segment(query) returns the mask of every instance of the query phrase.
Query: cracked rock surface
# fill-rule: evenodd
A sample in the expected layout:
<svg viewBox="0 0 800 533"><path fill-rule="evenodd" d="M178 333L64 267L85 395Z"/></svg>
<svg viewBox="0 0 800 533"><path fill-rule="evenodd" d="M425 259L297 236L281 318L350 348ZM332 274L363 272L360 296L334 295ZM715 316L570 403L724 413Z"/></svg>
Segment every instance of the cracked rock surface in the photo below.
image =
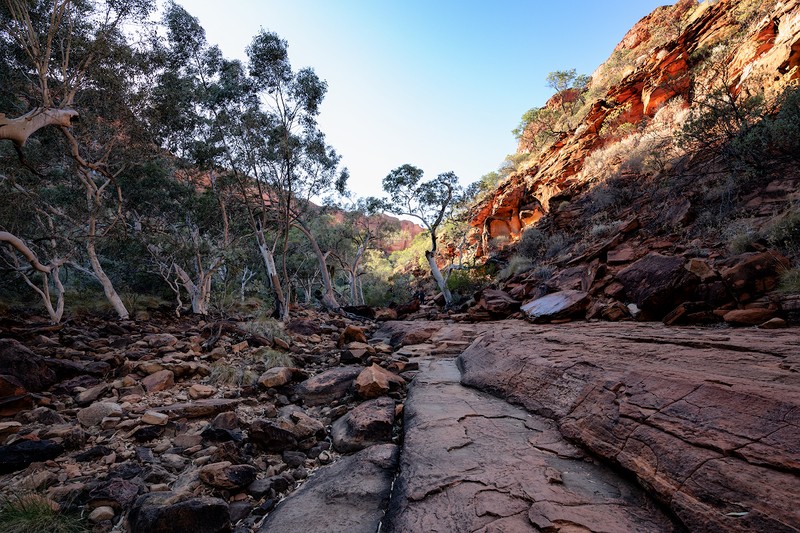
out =
<svg viewBox="0 0 800 533"><path fill-rule="evenodd" d="M590 459L562 438L555 423L546 417L533 415L500 399L460 385L461 375L454 360L426 358L420 361L420 370L410 390L405 409L405 441L401 456L400 470L382 531L405 532L503 531L508 532L537 531L675 531L675 526L636 485Z"/></svg>
<svg viewBox="0 0 800 533"><path fill-rule="evenodd" d="M795 329L780 331L685 328L668 328L654 324L596 324L538 327L508 320L482 335L459 357L464 383L504 398L552 421L564 436L611 463L615 463L634 474L690 531L800 531L800 508L796 505L800 487L800 337Z"/></svg>

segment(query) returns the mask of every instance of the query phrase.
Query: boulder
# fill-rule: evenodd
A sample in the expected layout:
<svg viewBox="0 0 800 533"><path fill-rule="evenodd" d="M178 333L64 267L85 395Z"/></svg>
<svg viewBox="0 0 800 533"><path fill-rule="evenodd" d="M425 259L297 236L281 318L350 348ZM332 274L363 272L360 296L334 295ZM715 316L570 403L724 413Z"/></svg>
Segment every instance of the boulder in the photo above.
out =
<svg viewBox="0 0 800 533"><path fill-rule="evenodd" d="M763 308L753 308L749 309L742 309L732 310L726 313L723 318L726 323L737 326L752 326L759 325L770 320L776 316L776 311L771 309Z"/></svg>
<svg viewBox="0 0 800 533"><path fill-rule="evenodd" d="M199 474L201 481L215 488L229 490L238 490L248 486L256 479L257 470L254 466L242 464L234 465L228 461L224 461L205 465L200 469Z"/></svg>
<svg viewBox="0 0 800 533"><path fill-rule="evenodd" d="M486 311L492 318L504 318L518 311L520 306L520 302L512 297L505 291L490 289L484 289L481 294L477 307Z"/></svg>
<svg viewBox="0 0 800 533"><path fill-rule="evenodd" d="M195 533L226 533L230 531L230 515L228 506L223 499L208 497L194 497L190 494L178 494L171 492L154 492L139 497L135 502L128 516L129 529L131 533L173 533L179 531L183 531Z"/></svg>
<svg viewBox="0 0 800 533"><path fill-rule="evenodd" d="M351 453L379 443L386 443L391 441L393 427L395 416L395 401L387 397L384 397L365 402L334 422L331 429L331 435L334 448L341 453Z"/></svg>
<svg viewBox="0 0 800 533"><path fill-rule="evenodd" d="M174 375L172 371L164 369L166 370L160 370L149 375L142 379L142 384L148 392L155 392L165 390L174 387Z"/></svg>
<svg viewBox="0 0 800 533"><path fill-rule="evenodd" d="M79 422L86 427L98 426L104 418L113 416L120 417L123 415L123 409L119 404L112 402L95 402L95 403L78 411L77 416Z"/></svg>
<svg viewBox="0 0 800 533"><path fill-rule="evenodd" d="M745 303L751 301L776 288L781 274L789 268L789 260L775 250L764 252L752 252L739 255L719 263L721 277L730 291L735 295L738 302Z"/></svg>
<svg viewBox="0 0 800 533"><path fill-rule="evenodd" d="M579 328L555 326L546 331L525 330L518 324L506 323L476 340L459 358L464 383L526 407L528 411L553 419L565 437L607 461L629 471L677 516L689 531L786 531L785 524L800 524L800 510L794 503L794 495L800 492L800 436L794 418L800 410L800 376L797 372L796 333L788 330L668 328L660 324L626 324L590 323ZM405 446L409 445L409 430L406 426Z"/></svg>
<svg viewBox="0 0 800 533"><path fill-rule="evenodd" d="M442 324L438 322L414 321L405 322L395 321L386 322L373 334L373 338L387 339L392 347L398 348L403 346L421 344L430 340L432 336L442 328Z"/></svg>
<svg viewBox="0 0 800 533"><path fill-rule="evenodd" d="M699 283L699 278L684 267L685 261L683 257L667 256L653 252L633 263L617 274L617 280L623 285L626 298L637 305L642 310L644 319L661 319L667 313L674 309L682 302L692 299L693 291Z"/></svg>
<svg viewBox="0 0 800 533"><path fill-rule="evenodd" d="M217 391L213 386L195 383L189 388L188 393L189 397L194 400L208 398L213 395Z"/></svg>
<svg viewBox="0 0 800 533"><path fill-rule="evenodd" d="M159 407L152 409L155 411L165 413L174 418L200 418L214 416L220 413L233 410L241 402L235 399L209 398L199 400L189 403L177 403L166 406Z"/></svg>
<svg viewBox="0 0 800 533"><path fill-rule="evenodd" d="M348 367L339 367L323 372L304 381L297 388L297 393L306 405L312 406L326 404L344 398L351 389L353 382L360 373L361 369Z"/></svg>
<svg viewBox="0 0 800 533"><path fill-rule="evenodd" d="M291 382L293 374L292 370L287 367L273 367L264 372L258 379L258 384L264 388L270 388L279 387Z"/></svg>
<svg viewBox="0 0 800 533"><path fill-rule="evenodd" d="M521 306L521 310L534 322L548 322L554 320L583 316L590 303L590 298L588 293L582 291L572 290L567 290L550 294L526 303Z"/></svg>
<svg viewBox="0 0 800 533"><path fill-rule="evenodd" d="M389 499L398 456L398 447L389 443L370 447L354 455L342 458L331 465L321 468L298 489L293 492L274 509L258 529L258 533L269 533L283 531L296 531L301 532L324 531L328 533L373 533L377 531Z"/></svg>
<svg viewBox="0 0 800 533"><path fill-rule="evenodd" d="M388 394L393 389L401 389L405 384L405 380L391 372L373 363L371 366L366 368L361 371L355 381L354 386L356 393L363 398L369 399L374 398Z"/></svg>
<svg viewBox="0 0 800 533"><path fill-rule="evenodd" d="M36 354L14 339L0 339L0 368L3 374L12 376L18 380L26 390L35 392L45 390L55 383L57 378L56 374L42 357Z"/></svg>
<svg viewBox="0 0 800 533"><path fill-rule="evenodd" d="M19 440L11 444L0 446L0 474L4 474L24 469L32 463L37 462L41 462L56 458L64 452L64 447L56 442L49 440Z"/></svg>
<svg viewBox="0 0 800 533"><path fill-rule="evenodd" d="M252 442L267 451L280 452L297 447L297 439L293 432L280 426L278 422L274 420L264 419L256 419L250 424L249 433L249 437Z"/></svg>
<svg viewBox="0 0 800 533"><path fill-rule="evenodd" d="M363 329L359 327L351 325L348 325L339 336L337 342L337 347L340 349L352 342L359 342L366 343L367 341L366 336Z"/></svg>
<svg viewBox="0 0 800 533"><path fill-rule="evenodd" d="M91 507L105 506L109 506L118 511L130 507L144 487L138 479L130 480L118 478L115 478L104 481L98 482L92 485L89 494L89 503Z"/></svg>

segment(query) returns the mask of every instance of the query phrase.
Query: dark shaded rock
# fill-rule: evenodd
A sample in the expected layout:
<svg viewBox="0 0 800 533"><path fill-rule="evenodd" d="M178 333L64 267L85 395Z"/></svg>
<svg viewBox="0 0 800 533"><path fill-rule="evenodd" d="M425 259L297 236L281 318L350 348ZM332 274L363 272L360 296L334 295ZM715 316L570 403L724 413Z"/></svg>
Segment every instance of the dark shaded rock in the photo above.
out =
<svg viewBox="0 0 800 533"><path fill-rule="evenodd" d="M471 310L471 315L475 315L476 312L486 312L492 318L504 318L518 311L520 306L520 302L504 291L492 289L486 289L481 292L478 302L473 310Z"/></svg>
<svg viewBox="0 0 800 533"><path fill-rule="evenodd" d="M521 310L534 322L548 322L554 320L583 316L590 303L590 298L588 293L582 291L570 290L566 290L544 296L526 303L521 306Z"/></svg>
<svg viewBox="0 0 800 533"><path fill-rule="evenodd" d="M142 475L146 470L140 465L134 462L124 462L112 466L109 471L109 478L132 479Z"/></svg>
<svg viewBox="0 0 800 533"><path fill-rule="evenodd" d="M387 397L383 397L375 400L364 402L348 413L334 422L331 429L331 436L335 450L344 453L349 453L363 449L374 444L390 442L392 435L392 429L395 417L395 401Z"/></svg>
<svg viewBox="0 0 800 533"><path fill-rule="evenodd" d="M619 272L616 279L624 286L626 298L635 304L643 311L645 319L659 319L685 301L692 299L693 292L699 283L699 278L684 268L685 259L677 256L666 256L656 253L650 253Z"/></svg>
<svg viewBox="0 0 800 533"><path fill-rule="evenodd" d="M160 437L165 433L165 427L163 426L144 425L134 431L132 437L138 442L147 442Z"/></svg>
<svg viewBox="0 0 800 533"><path fill-rule="evenodd" d="M56 458L64 452L64 447L50 440L41 440L37 441L29 440L20 440L8 445L0 446L0 474L4 474L24 469L32 463L37 462L41 462Z"/></svg>
<svg viewBox="0 0 800 533"><path fill-rule="evenodd" d="M243 488L249 485L255 480L257 472L254 466L243 464L234 465L226 461L206 465L201 468L199 474L200 479L205 483L216 488L228 490L234 490Z"/></svg>
<svg viewBox="0 0 800 533"><path fill-rule="evenodd" d="M14 339L0 339L0 368L3 374L12 376L18 380L27 391L41 391L47 389L56 382L57 378L56 374L48 365L44 358L36 354Z"/></svg>
<svg viewBox="0 0 800 533"><path fill-rule="evenodd" d="M218 498L204 497L193 497L187 494L177 494L170 492L158 492L143 495L136 500L128 516L128 522L131 533L172 533L180 531L196 533L227 533L231 530L229 507L224 501Z"/></svg>
<svg viewBox="0 0 800 533"><path fill-rule="evenodd" d="M293 333L307 336L317 334L321 334L322 330L320 326L316 321L308 319L291 319L286 325L287 330Z"/></svg>
<svg viewBox="0 0 800 533"><path fill-rule="evenodd" d="M89 493L89 501L93 507L102 506L109 506L118 511L129 507L144 488L141 482L137 482L121 478L117 478L101 482L93 486Z"/></svg>
<svg viewBox="0 0 800 533"><path fill-rule="evenodd" d="M264 419L257 419L251 423L249 430L249 437L251 442L268 451L279 452L297 447L297 440L294 434L286 429L280 427L276 421Z"/></svg>
<svg viewBox="0 0 800 533"><path fill-rule="evenodd" d="M283 452L282 457L283 461L291 468L295 468L300 466L304 464L307 457L305 453L297 451L290 451L288 450Z"/></svg>
<svg viewBox="0 0 800 533"><path fill-rule="evenodd" d="M350 390L354 381L361 371L361 368L342 367L340 368L334 368L312 377L299 384L296 392L306 405L312 406L326 404L336 400L342 399Z"/></svg>
<svg viewBox="0 0 800 533"><path fill-rule="evenodd" d="M349 457L344 457L332 465L319 469L315 475L278 505L259 528L260 533L283 531L325 531L331 533L373 533L377 530L390 495L392 481L397 462L398 449L395 445L385 444L371 447Z"/></svg>
<svg viewBox="0 0 800 533"><path fill-rule="evenodd" d="M786 271L789 267L789 260L775 250L765 252L755 253L747 253L719 262L720 272L722 278L728 288L735 296L737 300L742 303L748 302L776 288L782 272Z"/></svg>
<svg viewBox="0 0 800 533"><path fill-rule="evenodd" d="M353 315L365 318L372 319L376 319L376 314L375 309L369 306L365 305L359 305L357 306L343 306L342 310Z"/></svg>
<svg viewBox="0 0 800 533"><path fill-rule="evenodd" d="M165 413L174 418L202 418L216 415L220 413L233 410L240 402L240 400L234 399L202 399L189 403L178 403L167 406L158 407L153 409L155 411Z"/></svg>

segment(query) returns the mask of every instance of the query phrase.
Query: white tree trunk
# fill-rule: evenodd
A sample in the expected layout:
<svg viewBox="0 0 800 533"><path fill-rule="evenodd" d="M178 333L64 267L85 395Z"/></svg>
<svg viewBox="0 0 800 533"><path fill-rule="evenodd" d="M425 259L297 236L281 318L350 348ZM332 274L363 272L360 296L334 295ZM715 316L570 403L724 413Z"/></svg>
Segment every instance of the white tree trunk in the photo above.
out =
<svg viewBox="0 0 800 533"><path fill-rule="evenodd" d="M318 262L318 268L320 273L323 286L323 292L321 300L324 307L331 310L336 310L340 307L335 297L330 276L327 267L327 262L326 257L321 250L314 236L302 223L299 222L294 224L307 238L312 247Z"/></svg>
<svg viewBox="0 0 800 533"><path fill-rule="evenodd" d="M94 236L90 235L86 242L86 247L93 273L96 278L103 288L106 297L113 308L118 315L120 319L125 320L129 319L129 313L118 294L114 288L112 283L104 271L97 255L94 242Z"/></svg>
<svg viewBox="0 0 800 533"><path fill-rule="evenodd" d="M444 297L446 305L449 306L452 302L452 296L440 271L435 259L435 251L426 251L425 253L432 275Z"/></svg>
<svg viewBox="0 0 800 533"><path fill-rule="evenodd" d="M258 229L257 233L258 247L265 265L266 270L269 283L276 301L276 315L280 321L286 321L289 317L289 308L282 288L272 252L267 244L262 231Z"/></svg>

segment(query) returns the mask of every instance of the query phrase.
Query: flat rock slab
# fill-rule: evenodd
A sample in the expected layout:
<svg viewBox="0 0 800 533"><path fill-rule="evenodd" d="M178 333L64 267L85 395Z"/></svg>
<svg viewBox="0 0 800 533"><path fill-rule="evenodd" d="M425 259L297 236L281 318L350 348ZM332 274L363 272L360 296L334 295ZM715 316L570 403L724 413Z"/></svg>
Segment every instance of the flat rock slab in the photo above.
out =
<svg viewBox="0 0 800 533"><path fill-rule="evenodd" d="M533 415L500 399L460 385L461 375L453 360L430 359L421 363L421 371L412 384L405 407L405 441L401 456L401 466L382 531L407 532L503 531L508 532L541 531L619 531L656 532L674 531L674 525L635 484L620 477L607 468L585 459L581 451L564 440L551 420Z"/></svg>
<svg viewBox="0 0 800 533"><path fill-rule="evenodd" d="M537 327L517 321L506 321L477 339L458 359L464 372L463 382L501 397L557 422L562 434L593 453L632 472L690 531L800 531L800 507L796 504L800 488L800 339L797 329L767 331L755 329L668 328L659 324L592 324Z"/></svg>
<svg viewBox="0 0 800 533"><path fill-rule="evenodd" d="M258 529L259 533L287 532L318 533L376 533L388 502L397 462L398 448L392 444L382 444L369 447L354 455L342 458L332 465L320 469L303 485L277 506Z"/></svg>

